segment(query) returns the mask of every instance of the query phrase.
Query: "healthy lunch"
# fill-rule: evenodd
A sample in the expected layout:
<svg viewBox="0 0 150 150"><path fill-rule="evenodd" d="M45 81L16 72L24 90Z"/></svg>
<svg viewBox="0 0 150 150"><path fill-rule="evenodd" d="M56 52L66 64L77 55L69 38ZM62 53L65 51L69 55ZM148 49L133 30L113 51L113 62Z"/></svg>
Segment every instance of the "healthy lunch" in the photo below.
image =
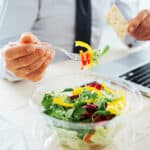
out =
<svg viewBox="0 0 150 150"><path fill-rule="evenodd" d="M125 92L122 90L115 90L111 88L105 83L100 83L95 81L82 86L73 88L68 87L63 90L58 92L52 91L44 94L42 99L41 104L43 108L43 112L47 117L54 118L57 120L63 120L63 121L76 124L77 123L85 124L85 129L74 129L71 127L67 127L67 128L55 125L60 142L64 150L90 150L97 147L99 149L109 144L113 138L113 134L117 132L117 128L113 129L106 124L111 121L117 117L117 116L121 116L125 109L127 104L126 105ZM91 128L86 128L86 124L91 124Z"/></svg>

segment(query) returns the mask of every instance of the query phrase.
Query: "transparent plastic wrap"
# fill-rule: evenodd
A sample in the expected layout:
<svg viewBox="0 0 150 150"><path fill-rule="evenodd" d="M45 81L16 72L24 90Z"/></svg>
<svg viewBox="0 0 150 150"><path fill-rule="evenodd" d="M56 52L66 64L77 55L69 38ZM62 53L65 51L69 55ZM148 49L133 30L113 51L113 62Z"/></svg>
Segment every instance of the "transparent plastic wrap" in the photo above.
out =
<svg viewBox="0 0 150 150"><path fill-rule="evenodd" d="M142 111L144 105L148 105L148 103L144 103L139 92L131 85L123 80L117 79L112 78L96 74L86 73L79 74L58 76L51 78L49 82L45 83L39 84L40 88L37 88L34 92L31 98L31 105L38 110L44 119L47 126L40 125L38 122L35 128L39 128L34 130L34 136L40 136L40 142L44 146L46 150L50 149L71 150L124 150L128 149L129 150L134 148L134 142L140 137L145 134L145 131L148 132L148 125L150 125L150 121L148 117L147 123L144 127L138 128L138 134L136 128L138 123L136 118ZM125 97L127 104L126 108L124 110L121 115L117 116L111 120L105 122L87 123L83 123L69 122L61 120L48 116L43 113L43 109L41 105L41 101L44 94L51 91L61 91L67 87L73 87L71 88L78 87L94 81L100 82L105 82L111 88L115 90L122 89L126 93ZM95 131L91 138L90 142L85 142L84 133L88 130ZM38 132L39 129L42 132Z"/></svg>

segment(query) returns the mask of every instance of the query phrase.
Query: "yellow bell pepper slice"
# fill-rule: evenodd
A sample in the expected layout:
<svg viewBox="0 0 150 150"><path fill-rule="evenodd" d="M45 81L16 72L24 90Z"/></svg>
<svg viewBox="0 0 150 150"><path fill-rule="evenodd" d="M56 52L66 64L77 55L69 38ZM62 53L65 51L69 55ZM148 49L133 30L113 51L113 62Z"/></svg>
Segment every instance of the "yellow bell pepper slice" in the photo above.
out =
<svg viewBox="0 0 150 150"><path fill-rule="evenodd" d="M75 46L80 46L86 48L87 50L92 52L93 51L92 47L88 44L82 41L75 41Z"/></svg>
<svg viewBox="0 0 150 150"><path fill-rule="evenodd" d="M53 103L53 104L57 104L61 106L68 107L73 107L75 105L73 104L64 102L66 98L66 96L62 96L54 98Z"/></svg>

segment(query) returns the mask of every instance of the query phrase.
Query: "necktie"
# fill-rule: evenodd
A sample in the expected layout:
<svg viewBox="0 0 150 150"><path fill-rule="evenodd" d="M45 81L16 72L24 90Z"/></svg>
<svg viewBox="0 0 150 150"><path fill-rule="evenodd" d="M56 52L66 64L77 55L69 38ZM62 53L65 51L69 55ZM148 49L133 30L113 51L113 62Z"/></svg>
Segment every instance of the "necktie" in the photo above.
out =
<svg viewBox="0 0 150 150"><path fill-rule="evenodd" d="M75 41L81 41L85 42L89 44L91 44L91 27L92 17L91 4L91 0L76 0L76 7L75 24ZM75 46L74 44L73 51L75 53L79 53L80 47L75 47ZM87 50L82 48L83 51L85 51Z"/></svg>

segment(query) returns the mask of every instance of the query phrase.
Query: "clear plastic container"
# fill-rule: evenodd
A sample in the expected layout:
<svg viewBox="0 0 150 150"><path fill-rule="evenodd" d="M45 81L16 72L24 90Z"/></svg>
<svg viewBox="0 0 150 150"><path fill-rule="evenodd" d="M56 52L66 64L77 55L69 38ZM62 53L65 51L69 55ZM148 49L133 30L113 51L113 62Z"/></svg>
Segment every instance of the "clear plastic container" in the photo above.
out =
<svg viewBox="0 0 150 150"><path fill-rule="evenodd" d="M129 150L133 148L134 141L138 138L135 130L136 124L135 126L137 114L142 110L143 106L143 102L139 93L135 88L135 87L128 83L123 80L113 78L104 76L98 74L84 73L79 74L70 74L61 76L57 76L50 79L47 83L39 84L39 86L34 92L31 98L31 102L32 106L38 110L43 117L46 122L47 127L51 132L51 138L48 138L49 144L45 141L45 147L50 147L46 149L51 149L53 145L58 145L56 149L65 150L125 150ZM126 108L121 115L116 117L110 121L103 123L78 123L68 122L51 117L43 114L43 109L41 105L41 101L45 93L52 91L61 91L65 88L70 87L74 88L94 81L104 82L113 89L121 89L125 91L127 104ZM83 132L89 130L95 130L94 135L88 143L84 141L81 137ZM144 129L141 129L141 133L143 133Z"/></svg>

